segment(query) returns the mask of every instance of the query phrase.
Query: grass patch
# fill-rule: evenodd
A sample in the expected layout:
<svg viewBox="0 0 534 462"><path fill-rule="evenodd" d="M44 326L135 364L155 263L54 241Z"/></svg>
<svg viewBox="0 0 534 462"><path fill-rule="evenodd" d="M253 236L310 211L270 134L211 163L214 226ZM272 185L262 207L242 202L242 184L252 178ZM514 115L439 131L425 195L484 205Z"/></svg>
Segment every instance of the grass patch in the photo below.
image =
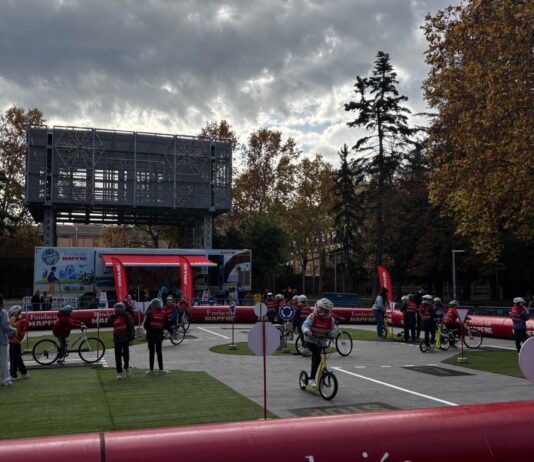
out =
<svg viewBox="0 0 534 462"><path fill-rule="evenodd" d="M456 359L462 355L458 354L441 362L467 368L511 376L515 377L524 378L519 366L517 351L483 351L465 351L463 355L469 359L469 363L456 363Z"/></svg>
<svg viewBox="0 0 534 462"><path fill-rule="evenodd" d="M0 438L13 438L161 427L207 423L236 421L263 418L263 408L233 390L204 372L173 371L165 375L145 375L143 370L134 369L131 379L116 380L115 369L91 368L67 368L32 370L30 380L18 381L11 386L2 388L2 411L0 415Z"/></svg>

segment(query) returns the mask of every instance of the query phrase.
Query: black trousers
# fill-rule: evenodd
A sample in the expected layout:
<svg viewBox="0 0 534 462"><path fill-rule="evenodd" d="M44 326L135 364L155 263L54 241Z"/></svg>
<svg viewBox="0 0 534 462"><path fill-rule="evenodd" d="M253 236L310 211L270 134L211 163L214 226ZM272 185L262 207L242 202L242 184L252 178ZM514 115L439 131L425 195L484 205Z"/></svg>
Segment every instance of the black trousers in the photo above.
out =
<svg viewBox="0 0 534 462"><path fill-rule="evenodd" d="M21 344L9 344L10 364L10 374L12 378L17 378L17 372L19 372L24 376L27 372L27 368L26 368L22 358L22 351Z"/></svg>
<svg viewBox="0 0 534 462"><path fill-rule="evenodd" d="M163 370L162 344L163 340L163 331L159 331L158 333L153 333L147 336L148 347L149 351L149 369L152 370L154 369L154 365L155 355L157 356L158 365L160 370Z"/></svg>
<svg viewBox="0 0 534 462"><path fill-rule="evenodd" d="M311 371L310 378L314 380L318 369L321 362L322 347L313 343L307 343L306 345L312 354L311 359Z"/></svg>
<svg viewBox="0 0 534 462"><path fill-rule="evenodd" d="M521 348L522 343L527 340L527 332L526 328L524 329L514 329L514 335L517 352L519 353Z"/></svg>
<svg viewBox="0 0 534 462"><path fill-rule="evenodd" d="M122 373L123 370L122 365L123 360L124 362L124 369L129 369L129 341L123 342L115 342L115 355L116 369L117 373Z"/></svg>

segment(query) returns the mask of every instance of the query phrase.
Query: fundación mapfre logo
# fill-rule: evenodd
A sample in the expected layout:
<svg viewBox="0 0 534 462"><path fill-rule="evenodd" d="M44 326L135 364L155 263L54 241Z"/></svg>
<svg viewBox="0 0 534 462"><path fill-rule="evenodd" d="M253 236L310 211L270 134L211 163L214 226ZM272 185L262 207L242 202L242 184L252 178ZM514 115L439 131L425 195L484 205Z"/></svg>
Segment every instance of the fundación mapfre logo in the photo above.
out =
<svg viewBox="0 0 534 462"><path fill-rule="evenodd" d="M49 266L53 266L57 264L59 260L59 254L57 250L52 248L48 248L43 251L41 258L44 264Z"/></svg>

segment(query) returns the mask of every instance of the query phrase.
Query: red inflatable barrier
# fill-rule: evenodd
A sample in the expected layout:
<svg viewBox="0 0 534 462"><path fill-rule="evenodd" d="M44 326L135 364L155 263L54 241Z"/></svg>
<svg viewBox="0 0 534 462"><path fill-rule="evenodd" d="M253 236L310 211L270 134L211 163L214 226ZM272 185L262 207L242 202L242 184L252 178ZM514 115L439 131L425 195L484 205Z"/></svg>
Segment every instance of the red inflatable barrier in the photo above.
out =
<svg viewBox="0 0 534 462"><path fill-rule="evenodd" d="M0 441L0 460L26 462L38 460L56 462L76 460L76 462L118 462L173 461L196 462L216 461L293 462L449 462L516 461L529 460L534 451L532 432L534 424L534 401L509 403L485 404L332 416L232 423L116 432L78 436L67 436Z"/></svg>

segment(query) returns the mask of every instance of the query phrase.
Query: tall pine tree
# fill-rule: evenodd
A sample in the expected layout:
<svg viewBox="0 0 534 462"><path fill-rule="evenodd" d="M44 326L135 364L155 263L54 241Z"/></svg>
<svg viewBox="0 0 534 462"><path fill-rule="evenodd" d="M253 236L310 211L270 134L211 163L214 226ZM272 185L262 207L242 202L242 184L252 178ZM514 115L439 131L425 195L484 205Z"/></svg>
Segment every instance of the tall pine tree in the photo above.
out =
<svg viewBox="0 0 534 462"><path fill-rule="evenodd" d="M369 179L369 191L375 211L376 223L376 234L375 265L381 265L383 256L383 205L384 197L395 173L398 169L402 158L402 153L411 142L410 138L416 130L409 127L407 114L411 112L401 104L407 100L406 96L401 96L397 90L397 75L390 62L389 54L379 50L376 57L374 69L370 77L356 77L355 90L358 99L345 104L345 111L354 111L358 114L355 120L348 122L348 126L363 128L372 134L359 139L353 148L362 158L362 164Z"/></svg>

